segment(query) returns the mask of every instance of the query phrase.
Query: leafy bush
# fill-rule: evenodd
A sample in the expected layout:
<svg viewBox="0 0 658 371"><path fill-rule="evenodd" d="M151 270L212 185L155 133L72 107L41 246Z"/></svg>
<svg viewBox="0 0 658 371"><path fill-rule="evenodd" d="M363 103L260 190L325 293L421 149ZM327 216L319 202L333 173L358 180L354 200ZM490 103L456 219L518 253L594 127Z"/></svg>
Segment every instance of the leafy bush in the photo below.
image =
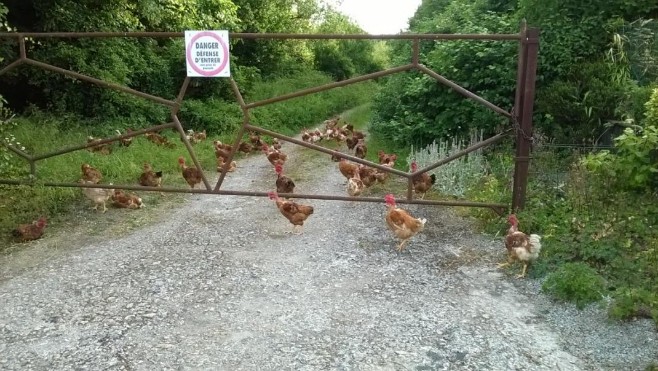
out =
<svg viewBox="0 0 658 371"><path fill-rule="evenodd" d="M512 188L511 184L514 165L513 151L510 145L505 144L496 147L485 153L485 159L487 166L479 180L468 189L465 195L468 200L478 202L503 203L510 204L512 197ZM489 232L496 233L500 230L505 228L499 217L489 209L477 208L472 208L468 210L468 214L478 219L483 227Z"/></svg>
<svg viewBox="0 0 658 371"><path fill-rule="evenodd" d="M638 190L656 189L658 185L658 127L651 125L635 130L626 127L623 134L615 139L615 146L616 152L604 151L584 157L583 162L587 169L600 176L615 179L617 186L621 189L628 188Z"/></svg>
<svg viewBox="0 0 658 371"><path fill-rule="evenodd" d="M538 126L544 133L559 143L595 143L605 131L604 123L617 117L616 111L618 103L623 98L625 93L623 85L615 84L610 81L610 70L608 65L602 62L579 65L566 75L566 79L553 82L538 92L538 99L537 112L552 118L548 120L542 120Z"/></svg>
<svg viewBox="0 0 658 371"><path fill-rule="evenodd" d="M655 318L658 325L658 293L644 288L625 288L614 294L614 301L609 309L610 317L618 319L629 319L635 317Z"/></svg>
<svg viewBox="0 0 658 371"><path fill-rule="evenodd" d="M423 146L438 138L467 136L472 129L484 129L485 135L495 131L502 120L496 113L466 98L428 76L417 72L408 72L387 78L382 90L375 100L375 116L372 130L400 143L410 143ZM507 42L488 42L468 40L421 43L420 55L421 62L451 80L502 108L510 108L514 97L517 44ZM505 14L495 14L487 10L488 2L478 1L469 3L453 1L443 7L442 12L436 14L416 15L418 21L411 22L419 28L411 30L418 32L447 33L509 33L517 30L517 22ZM393 54L397 55L396 64L407 63L411 50L408 44L394 44Z"/></svg>
<svg viewBox="0 0 658 371"><path fill-rule="evenodd" d="M558 268L555 272L549 274L542 286L542 290L550 294L558 299L574 302L579 309L583 308L588 304L597 301L601 299L606 288L605 281L594 269L583 263L577 262L575 263L566 263Z"/></svg>
<svg viewBox="0 0 658 371"><path fill-rule="evenodd" d="M653 91L649 99L645 104L646 112L646 116L644 124L647 126L654 126L658 127L658 88L652 90Z"/></svg>
<svg viewBox="0 0 658 371"><path fill-rule="evenodd" d="M358 75L367 74L382 69L383 65L377 58L375 54L375 45L373 41L365 40L328 40L311 44L315 60L315 68L330 75L336 80L343 80ZM365 33L346 16L328 7L323 14L322 21L316 28L316 33L360 34Z"/></svg>

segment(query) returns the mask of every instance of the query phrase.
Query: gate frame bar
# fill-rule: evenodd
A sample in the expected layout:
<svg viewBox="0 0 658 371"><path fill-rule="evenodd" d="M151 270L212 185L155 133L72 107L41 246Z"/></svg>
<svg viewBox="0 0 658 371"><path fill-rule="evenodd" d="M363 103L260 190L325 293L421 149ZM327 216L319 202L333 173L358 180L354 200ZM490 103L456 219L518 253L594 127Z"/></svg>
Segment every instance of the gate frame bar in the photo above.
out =
<svg viewBox="0 0 658 371"><path fill-rule="evenodd" d="M172 121L166 124L154 126L127 134L106 138L97 142L65 148L39 155L31 155L0 140L1 144L29 163L31 176L26 180L16 180L0 179L0 184L17 185L30 185L39 184L49 186L91 188L110 188L103 185L91 185L75 183L36 182L36 162L43 159L167 128L176 128L194 164L201 172L205 189L160 188L126 185L111 185L117 189L253 196L268 196L263 192L248 192L221 189L229 165L243 136L248 130L258 132L318 151L331 154L390 173L408 178L407 200L399 199L400 203L456 206L487 207L501 215L509 208L506 204L460 201L413 200L412 178L483 147L501 141L512 130L516 132L516 149L514 179L511 210L515 212L524 209L526 194L532 137L532 122L539 39L539 29L529 28L523 20L518 34L403 34L395 35L339 34L239 33L229 33L231 39L289 39L312 40L342 39L359 40L412 40L412 56L409 64L388 69L251 103L245 102L234 79L228 79L243 114L243 122L233 143L233 147L215 186L211 186L201 166L178 118L178 113L191 79L185 78L175 100L166 99L45 63L27 57L25 38L129 38L140 37L163 38L184 38L184 32L22 32L15 33L0 32L0 39L16 39L19 47L19 58L0 69L1 75L23 64L41 68L107 88L137 96L169 107ZM415 172L403 172L343 153L285 136L251 124L249 110L254 108L368 80L414 69L431 77L462 95L511 120L512 127L496 135ZM514 107L510 113L446 78L420 63L419 44L421 40L484 40L488 41L513 40L519 41L519 49ZM291 198L299 198L380 202L381 198L318 195L286 194Z"/></svg>

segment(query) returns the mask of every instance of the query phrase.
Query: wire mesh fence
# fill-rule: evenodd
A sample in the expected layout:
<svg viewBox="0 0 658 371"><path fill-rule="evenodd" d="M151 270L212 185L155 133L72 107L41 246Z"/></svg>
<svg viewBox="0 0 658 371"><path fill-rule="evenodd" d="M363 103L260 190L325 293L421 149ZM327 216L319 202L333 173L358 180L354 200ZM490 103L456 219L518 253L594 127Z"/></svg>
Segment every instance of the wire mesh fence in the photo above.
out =
<svg viewBox="0 0 658 371"><path fill-rule="evenodd" d="M605 191L613 189L613 183L614 179L595 176L586 170L582 160L588 155L603 151L615 152L615 148L608 145L596 145L598 146L563 143L541 144L533 150L531 165L529 176L528 198L532 199L558 202L567 200L570 208L582 210L590 207L595 203L605 211L615 207L614 202L607 202L613 199L606 197Z"/></svg>

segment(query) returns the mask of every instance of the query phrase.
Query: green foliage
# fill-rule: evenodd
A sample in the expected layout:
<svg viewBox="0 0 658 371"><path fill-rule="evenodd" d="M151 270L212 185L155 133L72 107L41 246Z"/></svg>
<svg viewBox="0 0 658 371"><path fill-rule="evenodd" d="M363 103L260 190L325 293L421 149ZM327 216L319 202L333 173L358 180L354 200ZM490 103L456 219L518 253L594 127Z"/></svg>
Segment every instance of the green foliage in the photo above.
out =
<svg viewBox="0 0 658 371"><path fill-rule="evenodd" d="M3 28L8 28L8 24L6 22L6 18L8 11L8 10L7 6L3 3L1 4L0 5L0 23L2 24Z"/></svg>
<svg viewBox="0 0 658 371"><path fill-rule="evenodd" d="M284 103L277 103L257 108L250 111L253 123L268 129L276 129L288 134L297 133L302 128L314 127L325 119L352 107L367 103L376 91L377 87L374 82L369 81L333 89L319 93L298 97ZM251 93L244 96L248 102L258 101L297 91L314 86L330 83L332 78L324 74L314 71L305 71L288 78L279 79L274 83L263 82L255 84Z"/></svg>
<svg viewBox="0 0 658 371"><path fill-rule="evenodd" d="M261 0L151 0L104 2L63 0L58 2L12 1L8 2L9 22L19 31L179 31L188 29L227 29L233 32L308 33L313 31L358 33L362 31L344 16L322 9L317 0L286 0L274 2ZM175 98L185 77L184 45L181 38L77 38L71 39L41 38L27 41L27 56L79 73L169 99ZM127 118L130 122L122 126L138 127L168 119L168 109L145 100L83 82L55 73L28 66L11 71L0 80L0 91L18 112L33 105L41 109L80 116L91 126ZM382 53L375 59L373 42L348 40L328 41L235 39L231 41L231 73L245 93L258 81L296 74L317 66L339 79L381 68ZM233 100L234 96L226 79L192 79L185 97L204 102L219 99ZM201 108L192 101L184 110L195 126L222 129L226 126L214 120L208 121L190 111L189 107ZM14 45L7 49L3 43L1 53L17 59L19 49ZM227 108L215 107L216 114L234 110Z"/></svg>
<svg viewBox="0 0 658 371"><path fill-rule="evenodd" d="M320 11L316 0L291 0L272 2L258 0L151 0L106 2L102 4L88 0L80 2L67 0L59 2L9 1L9 22L20 31L179 31L189 29L228 29L234 32L310 32L312 24L311 20ZM87 75L173 100L185 76L184 46L181 38L164 39L132 38L80 39L46 39L28 40L27 51L30 57ZM131 96L103 89L57 74L30 67L22 67L5 76L0 83L0 93L4 92L12 106L20 110L32 104L44 109L75 113L90 118L111 119L120 115L130 115L133 121L150 122L162 120L166 110L146 108L145 104ZM266 76L286 75L312 66L313 55L306 42L294 40L237 40L232 40L232 71L243 88L247 88L262 74ZM226 98L232 94L225 79L194 79L190 85L188 97L204 100L213 97ZM18 48L14 46L6 51L12 58L17 57Z"/></svg>
<svg viewBox="0 0 658 371"><path fill-rule="evenodd" d="M343 80L355 76L374 72L382 69L385 64L381 57L376 59L375 50L376 45L373 41L359 40L329 40L310 44L315 56L315 66L318 70L329 74L336 80ZM361 34L365 32L345 16L331 9L324 12L322 21L315 31L319 33L356 34Z"/></svg>
<svg viewBox="0 0 658 371"><path fill-rule="evenodd" d="M561 1L519 0L519 18L526 18L530 25L541 28L541 48L539 68L541 76L549 82L562 78L576 66L581 63L601 58L610 40L610 31L622 20L632 20L655 13L658 7L655 2L648 0L643 0L620 2L599 2Z"/></svg>
<svg viewBox="0 0 658 371"><path fill-rule="evenodd" d="M399 143L412 143L422 146L438 138L468 135L472 129L484 129L486 134L493 132L501 122L500 117L488 109L464 97L426 75L414 72L397 75L388 78L381 93L375 100L376 115L373 130ZM516 62L514 56L518 47L513 43L464 40L421 44L421 62L440 74L501 107L511 107L514 95ZM417 22L412 22L414 32L450 33L513 33L518 27L512 17L489 12L486 0L467 3L453 0L438 13L431 16L426 14ZM397 55L394 64L406 63L411 55L409 45L395 44L393 52Z"/></svg>
<svg viewBox="0 0 658 371"><path fill-rule="evenodd" d="M645 190L658 188L658 127L652 125L636 130L626 128L623 134L615 139L615 153L608 151L603 151L588 156L583 159L583 163L589 171L604 178L616 179L617 189Z"/></svg>
<svg viewBox="0 0 658 371"><path fill-rule="evenodd" d="M614 294L614 301L609 309L610 317L617 319L630 319L634 317L651 317L655 318L658 325L658 294L654 291L642 288L626 288Z"/></svg>
<svg viewBox="0 0 658 371"><path fill-rule="evenodd" d="M20 31L177 31L185 29L221 29L237 25L236 6L229 0L168 0L164 1L142 0L138 2L120 1L100 3L88 0L80 2L66 0L55 3L30 1L19 3L13 1L9 3L9 22ZM137 90L170 99L175 97L185 76L182 41L177 39L118 38L98 39L45 39L28 40L27 53L32 58L109 82L124 85ZM141 123L159 121L166 117L167 110L129 95L108 90L55 73L31 67L21 67L4 76L0 88L13 107L20 109L32 104L44 109L74 113L90 118L109 119L127 114L134 121ZM17 57L17 47L11 49L12 57Z"/></svg>
<svg viewBox="0 0 658 371"><path fill-rule="evenodd" d="M511 189L511 177L514 167L514 161L511 145L504 144L492 150L485 151L485 160L488 166L482 177L466 191L465 196L467 200L478 202L503 203L509 204L512 198ZM477 218L482 226L489 232L495 233L502 228L499 224L500 218L489 209L477 208L471 208L468 213Z"/></svg>
<svg viewBox="0 0 658 371"><path fill-rule="evenodd" d="M243 123L243 116L239 106L235 103L228 102L223 100L211 99L205 101L189 99L184 101L180 113L180 118L186 128L190 128L196 131L206 130L209 134L215 134L232 133Z"/></svg>
<svg viewBox="0 0 658 371"><path fill-rule="evenodd" d="M239 32L260 33L264 32L273 33L308 33L312 27L311 19L318 15L320 11L318 4L315 0L281 0L277 1L259 0L233 0L236 6L239 23L234 31ZM285 76L307 68L311 66L313 57L307 42L298 40L241 40L232 46L232 52L243 65L257 68L265 78Z"/></svg>
<svg viewBox="0 0 658 371"><path fill-rule="evenodd" d="M607 121L612 120L618 117L616 107L625 95L625 86L621 84L616 84L611 81L609 65L603 62L587 63L576 66L567 74L565 80L558 80L547 86L539 92L537 110L552 119L540 121L541 131L559 143L594 143L605 130L604 125Z"/></svg>
<svg viewBox="0 0 658 371"><path fill-rule="evenodd" d="M605 280L597 272L586 264L582 263L566 263L553 272L548 275L542 286L542 290L561 300L574 302L578 308L583 309L587 304L601 300L606 288Z"/></svg>
<svg viewBox="0 0 658 371"><path fill-rule="evenodd" d="M645 125L650 126L658 126L658 89L654 89L649 100L645 103L646 110Z"/></svg>

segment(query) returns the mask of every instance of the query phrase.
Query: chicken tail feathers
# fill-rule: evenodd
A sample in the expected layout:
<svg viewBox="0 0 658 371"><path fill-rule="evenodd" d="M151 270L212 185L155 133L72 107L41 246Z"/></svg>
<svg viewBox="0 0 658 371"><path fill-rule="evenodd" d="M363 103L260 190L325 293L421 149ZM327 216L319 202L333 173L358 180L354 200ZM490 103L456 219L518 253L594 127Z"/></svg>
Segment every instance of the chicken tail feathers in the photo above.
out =
<svg viewBox="0 0 658 371"><path fill-rule="evenodd" d="M530 234L529 239L531 246L530 248L532 253L539 254L541 250L542 246L541 245L541 236L540 236L536 234Z"/></svg>
<svg viewBox="0 0 658 371"><path fill-rule="evenodd" d="M19 229L13 229L11 233L13 237L20 237L22 235Z"/></svg>
<svg viewBox="0 0 658 371"><path fill-rule="evenodd" d="M435 174L431 174L430 177L432 186L433 185L436 183L436 176Z"/></svg>

